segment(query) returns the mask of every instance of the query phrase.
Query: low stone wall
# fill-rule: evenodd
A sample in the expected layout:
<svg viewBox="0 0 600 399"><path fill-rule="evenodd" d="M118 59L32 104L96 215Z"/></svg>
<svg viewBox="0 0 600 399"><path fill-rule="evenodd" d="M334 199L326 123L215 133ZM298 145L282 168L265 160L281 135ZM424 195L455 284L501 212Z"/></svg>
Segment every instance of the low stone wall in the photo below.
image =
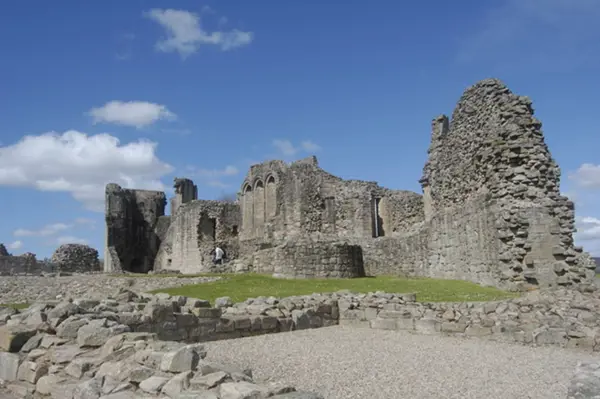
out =
<svg viewBox="0 0 600 399"><path fill-rule="evenodd" d="M600 293L585 293L566 289L531 292L516 299L492 302L436 303L418 303L415 294L393 294L383 293L357 294L346 291L285 298L261 297L234 304L226 297L218 298L213 306L205 300L160 294L138 294L124 289L111 300L78 299L70 301L49 301L34 304L22 312L8 308L0 308L0 378L16 384L12 389L22 393L53 392L49 386L70 386L72 390L95 381L104 390L107 379L99 370L116 369L114 376L123 374L127 390L133 392L126 398L138 398L133 393L173 396L162 389L181 373L187 373L182 386L189 388L193 378L206 376L194 366L178 369L163 370L163 366L150 372L145 361L151 358L171 359L173 351L195 352L201 342L304 329L341 325L391 330L400 330L423 334L443 334L515 342L531 345L551 345L600 352ZM238 383L231 372L226 372L209 388L204 385L203 390L219 389L221 382ZM138 350L151 349L142 355L122 364L123 358L132 356ZM273 396L274 392L258 389L257 398ZM134 380L132 368L141 367L146 371ZM148 347L148 341L164 340ZM133 341L125 347L119 347L127 340ZM161 388L150 388L155 381ZM124 338L115 337L134 333ZM91 350L101 347L101 352Z"/></svg>
<svg viewBox="0 0 600 399"><path fill-rule="evenodd" d="M205 300L160 294L137 294L123 289L114 299L96 300L52 301L33 305L22 313L7 309L0 316L0 324L6 322L5 328L29 326L34 332L40 322L47 322L60 336L60 329L76 330L91 318L106 318L128 327L131 331L154 333L161 339L191 342L199 342L337 325L353 325L381 329L403 330L429 334L446 334L483 337L492 339L538 345L546 344L600 351L600 295L563 289L543 292L535 291L514 299L494 302L430 303L416 302L416 294L389 294L385 293L357 294L342 292L285 298L261 297L234 304L227 298L219 298L213 307ZM0 349L6 349L0 341Z"/></svg>
<svg viewBox="0 0 600 399"><path fill-rule="evenodd" d="M361 298L343 298L338 301L340 315L339 324L362 326L377 329L409 331L424 334L445 334L461 336L475 336L481 338L535 345L555 345L563 347L600 351L600 297L596 294L585 294L564 289L545 292L532 292L522 297L506 301L472 303L417 303L411 295L395 296L384 294Z"/></svg>
<svg viewBox="0 0 600 399"><path fill-rule="evenodd" d="M279 246L260 250L253 254L252 259L253 270L258 273L272 273L276 276L294 278L344 278L361 277L365 275L362 250L360 246L338 241L318 240L307 238L293 238Z"/></svg>

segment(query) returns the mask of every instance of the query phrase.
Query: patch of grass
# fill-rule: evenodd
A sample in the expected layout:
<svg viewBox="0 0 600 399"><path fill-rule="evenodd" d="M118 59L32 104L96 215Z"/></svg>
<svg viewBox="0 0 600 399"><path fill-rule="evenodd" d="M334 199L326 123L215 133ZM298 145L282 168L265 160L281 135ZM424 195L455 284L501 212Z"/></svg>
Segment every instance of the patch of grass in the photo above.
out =
<svg viewBox="0 0 600 399"><path fill-rule="evenodd" d="M175 278L186 278L205 277L222 276L219 274L202 273L198 274L150 274L140 273L127 273L125 274L115 273L113 274L109 274L110 277L123 278L168 278L166 277Z"/></svg>
<svg viewBox="0 0 600 399"><path fill-rule="evenodd" d="M24 309L30 306L30 304L28 303L14 303L10 304L0 304L0 308L5 307L11 307L17 309Z"/></svg>
<svg viewBox="0 0 600 399"><path fill-rule="evenodd" d="M345 289L363 293L379 291L390 293L416 293L418 302L452 302L475 301L491 301L517 297L520 294L503 291L489 287L483 287L473 283L459 280L445 280L421 278L406 278L382 276L371 278L337 279L279 279L264 275L251 274L220 275L225 278L218 281L194 285L190 285L153 291L209 300L213 303L217 297L229 296L234 302L240 302L252 297L267 296L284 297L298 295L308 295L314 293L334 292Z"/></svg>

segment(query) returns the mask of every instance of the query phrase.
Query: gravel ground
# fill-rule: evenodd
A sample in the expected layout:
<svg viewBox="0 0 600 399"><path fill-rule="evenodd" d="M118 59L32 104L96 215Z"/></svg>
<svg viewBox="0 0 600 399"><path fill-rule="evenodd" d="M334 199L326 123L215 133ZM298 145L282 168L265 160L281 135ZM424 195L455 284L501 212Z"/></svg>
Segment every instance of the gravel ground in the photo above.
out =
<svg viewBox="0 0 600 399"><path fill-rule="evenodd" d="M18 303L61 298L80 298L84 297L89 299L96 298L102 299L115 294L121 289L129 289L139 293L157 289L175 287L192 284L198 284L218 280L220 277L187 277L183 278L171 277L115 277L105 274L75 274L70 276L51 277L33 276L0 276L0 303Z"/></svg>
<svg viewBox="0 0 600 399"><path fill-rule="evenodd" d="M208 353L207 360L251 368L257 380L269 379L293 385L298 388L319 392L327 399L367 399L428 398L541 399L566 398L568 385L578 361L594 359L592 354L552 347L529 347L483 340L441 336L425 336L401 332L337 326L325 328L206 343Z"/></svg>

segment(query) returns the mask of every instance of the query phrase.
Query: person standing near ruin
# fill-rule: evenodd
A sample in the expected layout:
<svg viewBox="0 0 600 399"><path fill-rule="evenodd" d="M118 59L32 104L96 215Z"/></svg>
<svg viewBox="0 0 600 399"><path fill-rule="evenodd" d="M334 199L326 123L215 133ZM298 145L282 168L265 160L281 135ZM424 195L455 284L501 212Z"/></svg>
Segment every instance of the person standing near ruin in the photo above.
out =
<svg viewBox="0 0 600 399"><path fill-rule="evenodd" d="M217 246L214 251L214 256L213 263L216 264L222 264L223 262L224 252L221 248Z"/></svg>

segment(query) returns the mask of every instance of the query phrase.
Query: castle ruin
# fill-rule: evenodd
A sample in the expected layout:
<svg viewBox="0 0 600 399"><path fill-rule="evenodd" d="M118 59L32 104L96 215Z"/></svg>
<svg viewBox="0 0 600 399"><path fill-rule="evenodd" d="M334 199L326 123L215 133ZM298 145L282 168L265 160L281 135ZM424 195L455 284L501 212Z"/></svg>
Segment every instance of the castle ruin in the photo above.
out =
<svg viewBox="0 0 600 399"><path fill-rule="evenodd" d="M589 287L593 283L595 265L590 256L574 244L574 204L559 192L560 172L544 141L540 121L535 118L531 102L527 97L515 95L498 79L486 79L466 89L450 119L443 115L433 119L431 144L421 180L423 194L384 188L373 182L341 179L322 170L314 156L289 164L275 160L251 166L240 188L236 202L197 200L197 187L188 179L175 179L175 196L171 201L171 216L165 216L166 197L164 192L124 189L113 183L106 187L106 227L105 271L141 272L171 270L192 273L215 271L210 253L217 245L224 249L230 260L221 271L269 273L285 277L352 277L366 275L396 275L461 279L505 289L522 290L532 287L567 286Z"/></svg>

